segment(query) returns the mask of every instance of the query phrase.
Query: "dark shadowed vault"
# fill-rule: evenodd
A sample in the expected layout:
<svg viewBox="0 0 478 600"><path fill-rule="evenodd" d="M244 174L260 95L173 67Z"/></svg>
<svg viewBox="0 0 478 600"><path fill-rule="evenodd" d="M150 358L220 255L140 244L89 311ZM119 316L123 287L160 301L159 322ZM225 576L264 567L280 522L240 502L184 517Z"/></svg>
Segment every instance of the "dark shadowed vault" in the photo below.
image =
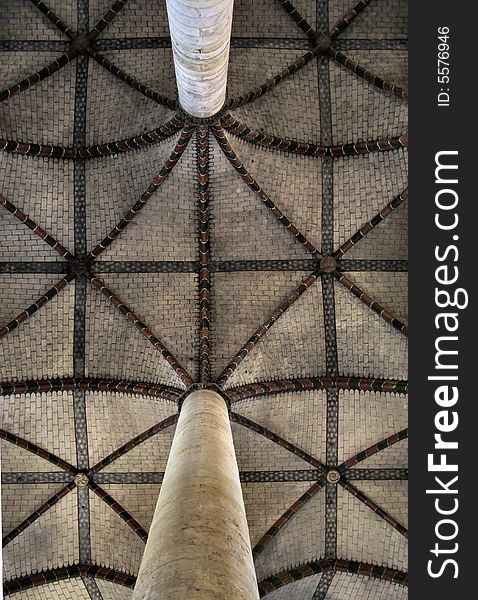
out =
<svg viewBox="0 0 478 600"><path fill-rule="evenodd" d="M130 600L169 452L181 396L191 385L215 383L230 399L233 432L261 596L276 600L404 600L407 596L407 92L407 3L397 0L307 0L235 0L227 106L211 123L192 122L178 109L165 3L157 0L77 0L0 0L0 234L0 375L4 582L6 594L17 600Z"/></svg>

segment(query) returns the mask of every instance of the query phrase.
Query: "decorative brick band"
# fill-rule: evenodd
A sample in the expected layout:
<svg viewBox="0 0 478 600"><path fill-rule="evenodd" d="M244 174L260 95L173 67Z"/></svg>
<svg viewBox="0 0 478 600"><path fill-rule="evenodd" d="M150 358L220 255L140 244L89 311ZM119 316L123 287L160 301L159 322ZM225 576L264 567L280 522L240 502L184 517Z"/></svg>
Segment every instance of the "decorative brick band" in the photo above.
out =
<svg viewBox="0 0 478 600"><path fill-rule="evenodd" d="M406 538L408 538L408 530L393 517L349 482L345 482L340 479L339 483L344 489L350 493L371 510L390 525L397 531Z"/></svg>
<svg viewBox="0 0 478 600"><path fill-rule="evenodd" d="M57 145L40 144L0 139L0 150L8 153L57 159L72 160L97 158L114 155L152 145L167 139L178 132L184 124L181 116L178 112L174 117L163 125L153 130L138 136L97 145L77 147L68 147Z"/></svg>
<svg viewBox="0 0 478 600"><path fill-rule="evenodd" d="M282 138L273 134L255 130L240 122L227 112L221 119L221 123L226 130L232 134L251 143L265 147L311 157L326 156L337 158L365 154L380 151L396 150L408 146L408 135L390 138L383 138L375 141L359 142L327 146L287 139Z"/></svg>
<svg viewBox="0 0 478 600"><path fill-rule="evenodd" d="M237 413L231 412L230 415L231 421L239 424L259 434L282 447L310 464L320 471L323 475L328 470L326 466L306 452L274 433L262 426Z"/></svg>
<svg viewBox="0 0 478 600"><path fill-rule="evenodd" d="M183 394L183 390L164 385L144 382L137 382L96 378L87 378L77 379L69 377L51 379L35 380L16 382L0 382L0 396L34 393L42 393L58 391L72 391L76 389L87 391L96 391L114 393L134 394L147 397L158 398L173 402L177 402L178 398Z"/></svg>
<svg viewBox="0 0 478 600"><path fill-rule="evenodd" d="M105 69L113 75L146 97L172 110L177 110L178 106L177 100L166 97L152 90L129 75L113 64L95 49L88 48L88 54Z"/></svg>
<svg viewBox="0 0 478 600"><path fill-rule="evenodd" d="M387 217L399 206L404 202L408 200L408 188L407 188L390 202L369 221L365 224L352 236L345 242L340 247L333 255L337 259L342 257L347 252L351 249L363 238L369 233Z"/></svg>
<svg viewBox="0 0 478 600"><path fill-rule="evenodd" d="M90 480L88 483L88 487L112 509L135 533L142 541L146 542L148 535L147 531L139 524L129 512L125 509L109 494L102 488L94 482Z"/></svg>
<svg viewBox="0 0 478 600"><path fill-rule="evenodd" d="M14 319L6 325L0 328L0 339L1 339L10 333L39 310L43 306L58 295L58 293L66 287L76 276L74 273L70 273L59 281L43 295Z"/></svg>
<svg viewBox="0 0 478 600"><path fill-rule="evenodd" d="M384 320L408 338L408 326L403 323L399 320L391 313L383 308L379 303L375 301L343 274L335 270L334 275L338 281L348 289L367 306L377 314Z"/></svg>
<svg viewBox="0 0 478 600"><path fill-rule="evenodd" d="M168 363L186 387L192 384L193 380L186 370L182 367L177 359L151 331L129 307L123 303L121 299L108 289L102 280L90 273L85 273L88 279L110 302L130 323L134 325L145 339L152 344L155 348Z"/></svg>
<svg viewBox="0 0 478 600"><path fill-rule="evenodd" d="M73 578L88 577L92 577L127 587L133 589L136 581L136 577L126 573L107 567L90 564L76 564L50 569L36 573L8 580L4 582L4 592L7 596L20 591L59 581Z"/></svg>
<svg viewBox="0 0 478 600"><path fill-rule="evenodd" d="M199 200L199 259L200 263L199 280L199 316L200 320L199 337L199 366L201 383L209 383L211 375L210 342L211 311L210 244L209 193L209 131L207 127L198 127L196 131L197 153L197 173Z"/></svg>
<svg viewBox="0 0 478 600"><path fill-rule="evenodd" d="M21 448L49 462L65 471L76 475L78 473L78 469L64 460L32 443L17 435L4 430L5 429L0 429L0 438Z"/></svg>
<svg viewBox="0 0 478 600"><path fill-rule="evenodd" d="M351 10L351 11L344 16L335 26L331 31L329 35L332 40L334 39L348 27L355 19L366 7L370 2L372 0L360 0Z"/></svg>
<svg viewBox="0 0 478 600"><path fill-rule="evenodd" d="M234 388L227 389L227 393L232 403L238 402L245 399L250 399L266 395L284 392L314 390L327 390L331 389L346 390L355 390L375 392L381 393L385 392L401 394L408 394L408 381L376 378L346 377L340 376L335 378L324 376L304 378L275 380L270 381L254 383Z"/></svg>
<svg viewBox="0 0 478 600"><path fill-rule="evenodd" d="M343 472L348 469L365 460L375 454L386 449L403 440L408 438L408 427L394 434L358 453L354 456L344 462L339 468L341 472Z"/></svg>
<svg viewBox="0 0 478 600"><path fill-rule="evenodd" d="M277 0L285 11L302 31L315 43L317 39L317 33L307 21L302 16L292 4L287 0Z"/></svg>
<svg viewBox="0 0 478 600"><path fill-rule="evenodd" d="M73 260L74 256L69 251L44 229L37 224L22 211L5 198L1 193L0 195L0 205L4 207L8 211L27 227L33 231L36 235L55 250L60 256L69 260Z"/></svg>
<svg viewBox="0 0 478 600"><path fill-rule="evenodd" d="M301 564L289 570L278 573L259 582L259 592L261 598L274 591L284 586L304 578L310 576L331 571L336 571L375 578L404 586L408 586L408 573L390 568L366 563L343 559L322 559Z"/></svg>
<svg viewBox="0 0 478 600"><path fill-rule="evenodd" d="M6 546L29 526L56 504L71 491L76 488L75 482L69 482L68 484L50 498L16 527L5 536L2 541L2 547Z"/></svg>
<svg viewBox="0 0 478 600"><path fill-rule="evenodd" d="M331 47L328 51L329 55L338 63L353 71L357 75L378 88L390 92L399 98L406 101L408 100L408 93L398 86L381 78L349 58L341 52Z"/></svg>
<svg viewBox="0 0 478 600"><path fill-rule="evenodd" d="M236 369L257 344L267 333L270 329L280 318L317 280L321 271L319 268L318 270L310 274L274 311L270 317L262 323L260 327L255 332L242 347L225 368L216 381L217 385L222 388Z"/></svg>
<svg viewBox="0 0 478 600"><path fill-rule="evenodd" d="M114 451L91 468L91 473L97 473L113 462L133 449L148 439L149 439L161 431L176 424L180 415L174 414L140 434L119 448Z"/></svg>
<svg viewBox="0 0 478 600"><path fill-rule="evenodd" d="M249 103L258 98L292 75L296 73L306 65L322 51L319 47L315 47L301 56L279 73L271 78L266 80L261 86L252 90L247 93L236 98L232 98L226 101L225 105L225 109L234 109Z"/></svg>
<svg viewBox="0 0 478 600"><path fill-rule="evenodd" d="M165 181L183 154L188 145L192 135L193 128L188 126L180 132L181 133L176 145L171 154L164 164L159 174L155 177L150 185L133 206L103 240L91 251L89 256L93 258L97 258L121 233L138 214L144 207L150 198Z"/></svg>
<svg viewBox="0 0 478 600"><path fill-rule="evenodd" d="M19 82L0 92L0 103L12 97L45 79L65 66L78 55L78 51L76 49L72 49L60 56L45 67Z"/></svg>
<svg viewBox="0 0 478 600"><path fill-rule="evenodd" d="M253 549L253 557L256 558L262 553L265 548L288 522L296 515L298 511L314 497L319 490L323 488L323 481L315 483L290 506L269 529L259 541Z"/></svg>
<svg viewBox="0 0 478 600"><path fill-rule="evenodd" d="M88 37L90 41L92 41L97 38L100 33L104 31L109 24L114 20L127 3L127 0L117 0L112 7L108 9L108 10L93 27Z"/></svg>
<svg viewBox="0 0 478 600"><path fill-rule="evenodd" d="M274 203L248 172L230 145L226 137L222 127L212 126L211 129L221 149L231 164L249 188L258 198L272 213L279 222L284 226L291 236L303 246L305 250L311 254L320 256L320 252L291 222Z"/></svg>
<svg viewBox="0 0 478 600"><path fill-rule="evenodd" d="M76 32L60 19L40 0L29 0L60 30L60 31L65 34L72 40L76 36Z"/></svg>

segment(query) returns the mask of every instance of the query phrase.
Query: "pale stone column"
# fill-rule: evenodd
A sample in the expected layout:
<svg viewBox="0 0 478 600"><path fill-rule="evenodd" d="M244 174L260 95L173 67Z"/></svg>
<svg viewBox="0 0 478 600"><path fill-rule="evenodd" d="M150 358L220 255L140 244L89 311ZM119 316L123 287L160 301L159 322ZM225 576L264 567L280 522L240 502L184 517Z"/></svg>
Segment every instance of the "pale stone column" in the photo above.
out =
<svg viewBox="0 0 478 600"><path fill-rule="evenodd" d="M186 397L182 406L163 481L132 600L258 600L259 597L246 518L227 405L220 395L210 390L197 390Z"/></svg>
<svg viewBox="0 0 478 600"><path fill-rule="evenodd" d="M186 112L196 117L207 118L217 113L222 107L225 100L233 6L234 0L166 0L180 105Z"/></svg>

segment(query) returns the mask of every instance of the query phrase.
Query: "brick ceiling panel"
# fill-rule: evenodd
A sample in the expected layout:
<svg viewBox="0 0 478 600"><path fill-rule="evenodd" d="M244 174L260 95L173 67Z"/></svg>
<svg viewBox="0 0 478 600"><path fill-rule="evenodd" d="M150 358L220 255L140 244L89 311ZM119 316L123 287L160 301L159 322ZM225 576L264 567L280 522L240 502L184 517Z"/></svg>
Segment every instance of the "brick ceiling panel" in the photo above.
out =
<svg viewBox="0 0 478 600"><path fill-rule="evenodd" d="M141 0L129 0L119 15L111 24L108 28L105 37L110 39L169 37L169 32L165 0L160 0L156 2L152 3ZM89 0L89 16L91 24L95 23L105 14L112 4L111 0Z"/></svg>
<svg viewBox="0 0 478 600"><path fill-rule="evenodd" d="M86 144L105 143L140 135L158 127L173 116L173 112L153 100L142 95L91 59L88 66L88 89L86 111L86 121L87 125Z"/></svg>
<svg viewBox="0 0 478 600"><path fill-rule="evenodd" d="M5 579L10 579L24 574L63 566L65 564L71 564L78 561L79 553L78 525L77 520L78 510L77 495L74 491L69 493L3 548L3 568Z"/></svg>
<svg viewBox="0 0 478 600"><path fill-rule="evenodd" d="M342 244L397 196L403 192L407 186L407 153L402 150L360 156L334 161L334 243L337 248ZM377 226L377 232L397 215L392 214ZM366 238L357 243L357 248L364 242ZM376 258L373 254L370 258Z"/></svg>
<svg viewBox="0 0 478 600"><path fill-rule="evenodd" d="M102 279L105 283L155 334L173 354L184 368L194 377L196 369L197 358L198 322L197 297L197 276L192 273L111 274L101 275Z"/></svg>
<svg viewBox="0 0 478 600"><path fill-rule="evenodd" d="M167 361L163 358L158 350L115 308L108 301L96 288L89 286L87 292L85 328L86 333L85 362L86 375L92 377L101 377L161 383L175 387L182 387L182 383Z"/></svg>
<svg viewBox="0 0 478 600"><path fill-rule="evenodd" d="M388 600L407 600L408 596L408 591L406 587L384 581L380 581L373 578L346 573L336 573L330 586L327 598L329 600L348 600L353 597L356 600L382 600L386 598Z"/></svg>
<svg viewBox="0 0 478 600"><path fill-rule="evenodd" d="M377 2L371 2L356 20L341 34L341 38L360 39L372 39L376 40L397 39L406 40L408 35L408 4L406 0L380 0ZM348 13L353 5L349 0L330 0L329 5L329 24L331 28Z"/></svg>
<svg viewBox="0 0 478 600"><path fill-rule="evenodd" d="M149 199L142 210L131 223L100 256L97 260L116 261L164 261L195 260L197 253L197 207L194 196L193 161L193 146L192 141L185 153L166 180ZM87 244L89 252L105 238L148 188L173 151L179 134L161 143L139 151L135 151L86 163ZM178 189L184 186L184 195L179 203Z"/></svg>
<svg viewBox="0 0 478 600"><path fill-rule="evenodd" d="M142 526L147 531L149 531L161 486L160 484L142 484L102 484L102 488L109 494L115 498Z"/></svg>
<svg viewBox="0 0 478 600"><path fill-rule="evenodd" d="M0 261L5 262L29 261L36 262L56 261L57 262L61 260L60 256L55 252L13 216L3 208L0 212L0 228L2 232L2 243L0 247Z"/></svg>
<svg viewBox="0 0 478 600"><path fill-rule="evenodd" d="M37 588L33 588L18 592L15 596L15 600L52 600L53 598L61 600L73 599L76 600L92 600L82 580L80 579L69 579L55 582L43 585Z"/></svg>
<svg viewBox="0 0 478 600"><path fill-rule="evenodd" d="M38 274L26 273L18 274L0 273L0 327L4 326L14 319L41 296L43 295L45 291L53 286L58 282L59 276L55 274Z"/></svg>
<svg viewBox="0 0 478 600"><path fill-rule="evenodd" d="M172 99L176 98L177 91L172 53L172 48L155 48L149 48L118 50L106 50L101 52L101 55L105 57L112 63L126 73L133 76L139 83L143 84L153 91ZM122 18L118 17L117 22Z"/></svg>
<svg viewBox="0 0 478 600"><path fill-rule="evenodd" d="M8 102L0 103L0 137L28 143L43 143L71 145L73 141L74 111L74 102L63 102L64 98L73 98L75 93L76 73L74 64L70 62L60 70L44 80L40 85L34 85L17 95L12 96ZM2 90L34 74L59 58L62 52L0 52L0 78Z"/></svg>
<svg viewBox="0 0 478 600"><path fill-rule="evenodd" d="M212 361L214 373L218 376L227 364L254 333L270 316L278 305L284 301L295 289L305 277L305 273L293 271L289 272L247 271L230 273L214 273L212 280Z"/></svg>
<svg viewBox="0 0 478 600"><path fill-rule="evenodd" d="M313 575L293 583L287 585L271 593L266 595L267 600L301 600L313 598L314 593L320 581L320 575Z"/></svg>
<svg viewBox="0 0 478 600"><path fill-rule="evenodd" d="M259 581L269 576L303 563L321 558L324 554L325 548L325 492L321 490L311 499L289 520L255 560L257 577Z"/></svg>
<svg viewBox="0 0 478 600"><path fill-rule="evenodd" d="M2 472L7 473L39 473L58 472L62 470L55 465L22 448L16 446L2 439L0 439ZM2 510L6 510L3 506Z"/></svg>
<svg viewBox="0 0 478 600"><path fill-rule="evenodd" d="M0 0L0 39L13 40L30 40L60 41L65 39L62 33L33 6L31 0L15 0L15 10L11 10L11 0ZM50 0L49 6L61 19L69 23L75 24L77 17L77 2L66 2L63 0Z"/></svg>
<svg viewBox="0 0 478 600"><path fill-rule="evenodd" d="M235 3L234 8L232 37L245 38L303 38L304 34L295 25L276 0L245 0ZM294 4L298 10L314 28L316 23L316 0L299 0ZM265 14L269 15L267 20L263 19Z"/></svg>
<svg viewBox="0 0 478 600"><path fill-rule="evenodd" d="M95 464L132 439L177 412L175 404L159 399L148 398L139 395L113 394L97 392L86 392L87 427L89 443L89 455L91 464ZM157 435L163 436L164 432Z"/></svg>
<svg viewBox="0 0 478 600"><path fill-rule="evenodd" d="M406 527L408 527L408 510L407 506L408 486L408 481L361 481L356 483L359 489L393 517Z"/></svg>
<svg viewBox="0 0 478 600"><path fill-rule="evenodd" d="M376 260L407 260L408 256L408 202L405 202L396 208L393 213L356 244L344 257L344 259L359 259L366 260L372 257ZM388 202L385 199L384 206Z"/></svg>
<svg viewBox="0 0 478 600"><path fill-rule="evenodd" d="M0 169L3 173L0 192L3 196L45 230L59 242L73 253L74 250L74 235L71 227L74 211L73 176L74 166L72 161L52 160L6 154L2 153L0 157ZM15 251L22 252L21 239L28 239L27 245L30 249L31 260L45 260L52 261L61 259L60 255L44 242L37 258L35 254L41 241L34 233L22 224L2 207L2 217L7 222L17 221L26 232L17 243L12 241Z"/></svg>
<svg viewBox="0 0 478 600"><path fill-rule="evenodd" d="M363 290L369 290L373 291L373 298L382 306L403 322L408 322L408 280L407 273L399 272L348 272L347 275L353 282Z"/></svg>
<svg viewBox="0 0 478 600"><path fill-rule="evenodd" d="M290 442L325 463L326 416L326 391L306 391L302 392L275 394L238 402L233 405L233 411L273 431Z"/></svg>
<svg viewBox="0 0 478 600"><path fill-rule="evenodd" d="M112 583L107 581L101 580L97 580L97 585L100 592L104 600L131 600L132 596L132 590L120 585Z"/></svg>
<svg viewBox="0 0 478 600"><path fill-rule="evenodd" d="M313 59L295 74L285 79L281 83L253 102L233 110L233 116L253 129L302 141L320 143L320 102L318 88L318 73L316 60ZM244 95L260 86L267 80L281 72L307 52L308 48L307 38L304 34L304 41L297 49L231 48L228 81L228 96L232 98Z"/></svg>
<svg viewBox="0 0 478 600"><path fill-rule="evenodd" d="M233 168L214 140L212 145L211 194L211 215L212 229L211 233L212 255L215 260L280 260L309 258L308 254L262 202L247 186ZM261 185L260 175L261 169L259 165L252 173L254 177L258 176L257 181ZM252 227L257 234L252 242L249 236Z"/></svg>
<svg viewBox="0 0 478 600"><path fill-rule="evenodd" d="M105 473L153 473L165 471L169 454L175 431L175 427L171 426L161 431L156 435L140 444L110 464L105 469Z"/></svg>
<svg viewBox="0 0 478 600"><path fill-rule="evenodd" d="M1 428L39 446L71 464L76 464L76 443L74 421L73 394L69 392L47 392L49 393L2 396L2 412L0 416ZM50 470L55 470L53 464L43 461Z"/></svg>
<svg viewBox="0 0 478 600"><path fill-rule="evenodd" d="M31 488L28 494L24 493L24 485L20 484L8 484L2 483L2 488L1 492L2 500L2 532L4 537L8 534L48 500L56 493L60 491L65 485L60 483L44 484L45 483L36 484Z"/></svg>
<svg viewBox="0 0 478 600"><path fill-rule="evenodd" d="M338 454L339 462L345 461L362 451L398 432L406 428L407 424L407 399L405 395L350 391L344 391L340 393L339 410L339 450ZM387 449L374 455L378 459ZM367 462L359 463L357 467Z"/></svg>
<svg viewBox="0 0 478 600"><path fill-rule="evenodd" d="M232 430L239 471L275 471L298 470L311 468L310 464L277 444L241 425L233 423Z"/></svg>
<svg viewBox="0 0 478 600"><path fill-rule="evenodd" d="M31 317L21 324L2 340L2 350L3 358L2 379L7 381L12 380L21 381L27 379L36 379L71 376L73 368L72 352L73 342L73 323L69 316L73 308L74 300L74 285L69 285ZM31 303L35 302L39 298L32 298ZM50 288L46 285L44 289L44 293Z"/></svg>
<svg viewBox="0 0 478 600"><path fill-rule="evenodd" d="M102 564L110 568L137 575L144 550L144 543L136 533L103 501L97 495L90 491L89 495L91 538L91 553L92 561L97 564Z"/></svg>
<svg viewBox="0 0 478 600"><path fill-rule="evenodd" d="M356 75L350 70L335 62L331 61L329 67L331 90L332 124L334 135L334 143L339 144L347 142L374 140L389 137L402 136L407 130L408 111L404 102L387 91L379 89ZM385 63L386 70L392 73L400 73L402 80L404 75L400 68L403 63L394 58L392 64L386 63L386 56L380 62ZM375 71L375 65L361 65L383 78L383 74Z"/></svg>
<svg viewBox="0 0 478 600"><path fill-rule="evenodd" d="M407 468L408 464L408 439L405 439L378 453L373 455L357 465L357 469L372 469L376 468L380 469L403 468Z"/></svg>
<svg viewBox="0 0 478 600"><path fill-rule="evenodd" d="M227 383L231 387L264 380L299 377L318 376L324 373L326 364L323 307L321 283L317 282L310 287L273 325L241 363Z"/></svg>
<svg viewBox="0 0 478 600"><path fill-rule="evenodd" d="M337 283L335 287L335 303L339 369L343 375L367 377L371 376L396 379L407 379L408 368L407 351L407 338L383 320L343 286ZM370 294L374 293L370 290L364 290Z"/></svg>
<svg viewBox="0 0 478 600"><path fill-rule="evenodd" d="M406 570L408 562L407 539L351 494L339 487L338 492L338 507L337 518L338 522L337 541L337 555L345 559L356 560L402 570Z"/></svg>
<svg viewBox="0 0 478 600"><path fill-rule="evenodd" d="M309 157L263 148L242 140L228 133L230 144L248 171L293 224L309 239L316 248L320 249L322 241L322 164L321 159L313 159ZM308 255L304 252L304 259Z"/></svg>
<svg viewBox="0 0 478 600"><path fill-rule="evenodd" d="M269 529L283 514L310 486L310 482L292 482L272 483L274 482L260 483L255 482L253 483L242 483L242 489L252 548L256 545L262 537Z"/></svg>

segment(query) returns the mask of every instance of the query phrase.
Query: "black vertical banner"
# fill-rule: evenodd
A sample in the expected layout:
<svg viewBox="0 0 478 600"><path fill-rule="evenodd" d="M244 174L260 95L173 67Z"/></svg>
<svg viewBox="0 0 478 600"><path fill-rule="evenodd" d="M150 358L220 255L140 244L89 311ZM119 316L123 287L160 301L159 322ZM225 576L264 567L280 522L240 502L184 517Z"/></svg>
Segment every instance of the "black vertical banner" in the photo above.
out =
<svg viewBox="0 0 478 600"><path fill-rule="evenodd" d="M476 106L474 86L476 71L471 51L476 30L474 9L471 3L438 0L432 3L409 0L410 124L410 331L410 560L410 599L431 598L435 600L472 597L476 575L474 540L478 531L476 515L478 493L474 464L478 456L478 400L474 382L478 373L478 352L476 318L476 261L474 247L478 239L478 202L475 179L478 175L478 161L473 147L477 132Z"/></svg>

